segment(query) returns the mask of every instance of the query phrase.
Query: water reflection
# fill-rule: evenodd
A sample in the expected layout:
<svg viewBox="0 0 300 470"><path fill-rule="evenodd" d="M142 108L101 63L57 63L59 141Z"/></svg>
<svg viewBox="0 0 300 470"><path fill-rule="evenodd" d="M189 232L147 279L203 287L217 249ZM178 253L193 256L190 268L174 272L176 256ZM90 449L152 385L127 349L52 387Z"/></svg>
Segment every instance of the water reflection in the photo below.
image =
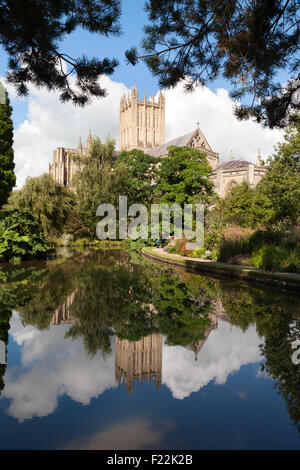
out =
<svg viewBox="0 0 300 470"><path fill-rule="evenodd" d="M116 337L115 362L115 374L116 380L119 385L126 382L126 388L129 394L133 391L134 382L136 381L141 385L145 382L149 384L152 378L154 382L157 391L162 381L162 345L163 343L161 334L153 334L136 341L130 341Z"/></svg>
<svg viewBox="0 0 300 470"><path fill-rule="evenodd" d="M123 386L130 395L140 385L142 389L151 383L159 394L162 385L166 386L176 400L182 400L211 383L225 384L229 377L244 365L262 363L258 377L268 377L274 381L278 392L284 399L292 422L299 431L300 415L300 368L291 362L292 342L299 337L300 327L299 316L300 298L282 293L242 287L234 284L164 268L126 252L109 252L90 253L44 265L1 272L3 282L0 286L0 338L9 348L8 331L14 344L18 344L20 356L19 363L10 366L0 365L0 395L10 400L6 412L21 421L52 414L57 407L59 398L67 395L75 402L87 404L107 391ZM241 389L238 393L240 399L247 400L247 391Z"/></svg>

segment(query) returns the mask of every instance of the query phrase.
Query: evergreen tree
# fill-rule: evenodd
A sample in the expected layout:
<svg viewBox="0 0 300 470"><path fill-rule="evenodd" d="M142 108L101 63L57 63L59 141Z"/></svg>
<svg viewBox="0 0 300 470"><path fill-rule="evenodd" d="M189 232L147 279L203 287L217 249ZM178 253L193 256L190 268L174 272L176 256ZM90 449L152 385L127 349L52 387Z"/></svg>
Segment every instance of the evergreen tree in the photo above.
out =
<svg viewBox="0 0 300 470"><path fill-rule="evenodd" d="M107 91L99 85L98 80L103 74L111 74L118 64L117 60L105 58L101 60L97 58L89 59L85 56L74 58L60 51L59 45L65 37L79 28L106 36L119 35L120 0L5 0L0 2L0 43L8 54L9 58L7 79L15 85L19 94L24 95L28 94L28 85L32 84L52 90L59 90L62 102L71 101L75 104L83 105L92 97L104 97ZM70 78L74 71L76 79L73 87Z"/></svg>
<svg viewBox="0 0 300 470"><path fill-rule="evenodd" d="M243 0L239 1L225 0L147 0L146 5L150 23L145 28L145 36L142 46L145 54L139 54L135 47L126 52L128 60L134 64L140 59L144 59L152 72L157 76L162 87L174 86L184 79L188 90L192 90L195 84L205 84L221 76L230 81L232 88L232 98L237 99L244 98L244 105L236 107L235 113L240 120L254 117L257 121L272 127L284 127L290 117L290 110L299 108L300 103L298 93L294 95L296 89L300 90L299 61L298 55L300 38L300 7L299 0ZM290 79L287 84L286 75L279 76L283 69L289 69Z"/></svg>
<svg viewBox="0 0 300 470"><path fill-rule="evenodd" d="M0 82L0 92L1 96L0 105L0 207L5 203L12 189L15 185L15 180L16 182L14 171L15 164L14 164L13 137L13 123L11 118L12 110L7 93Z"/></svg>

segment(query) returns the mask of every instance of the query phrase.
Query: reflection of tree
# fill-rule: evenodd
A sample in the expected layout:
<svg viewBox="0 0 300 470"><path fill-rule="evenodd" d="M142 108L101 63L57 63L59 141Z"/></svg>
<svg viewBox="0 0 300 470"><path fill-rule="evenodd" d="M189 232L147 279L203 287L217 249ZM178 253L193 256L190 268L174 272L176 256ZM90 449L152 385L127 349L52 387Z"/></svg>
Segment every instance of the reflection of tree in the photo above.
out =
<svg viewBox="0 0 300 470"><path fill-rule="evenodd" d="M261 347L261 351L266 360L262 367L275 381L275 387L284 398L293 423L300 433L300 365L294 365L291 358L293 352L292 345L293 340L300 339L300 298L268 290L236 288L223 286L222 293L222 302L232 323L239 326L245 331L251 324L255 324L258 334L264 338L264 343Z"/></svg>
<svg viewBox="0 0 300 470"><path fill-rule="evenodd" d="M71 273L67 277L65 271L61 269L55 269L47 273L43 280L31 286L30 293L30 298L28 298L20 304L19 311L23 324L31 324L41 330L49 327L52 319L53 313L60 304L69 294L72 289L72 284Z"/></svg>
<svg viewBox="0 0 300 470"><path fill-rule="evenodd" d="M2 302L0 298L0 341L3 341L7 347L8 341L8 333L10 326L11 310L6 307ZM4 386L4 376L6 369L6 364L0 364L0 396Z"/></svg>
<svg viewBox="0 0 300 470"><path fill-rule="evenodd" d="M198 289L192 286L187 283L183 283L174 276L170 276L170 273L162 273L158 280L153 298L153 302L157 311L157 321L160 332L167 335L167 342L171 345L181 345L185 346L196 343L202 338L204 338L205 329L211 324L208 315L211 309L211 305L210 298L203 288Z"/></svg>
<svg viewBox="0 0 300 470"><path fill-rule="evenodd" d="M126 337L128 339L135 340L148 335L154 330L152 319L150 302L151 290L143 271L139 266L124 264L124 253L120 260L116 253L113 259L111 256L109 266L92 262L83 267L76 281L76 289L73 303L70 309L72 318L76 321L65 336L75 338L82 336L87 351L94 355L99 348L104 354L110 351L110 340L115 331L120 338Z"/></svg>
<svg viewBox="0 0 300 470"><path fill-rule="evenodd" d="M271 377L276 380L276 388L286 401L287 407L293 423L300 433L300 366L293 364L291 358L293 352L291 345L294 340L300 338L300 317L295 319L286 312L282 312L282 315L277 315L274 319L274 330L271 329L265 339L265 343L262 350L267 362L264 364L264 368Z"/></svg>

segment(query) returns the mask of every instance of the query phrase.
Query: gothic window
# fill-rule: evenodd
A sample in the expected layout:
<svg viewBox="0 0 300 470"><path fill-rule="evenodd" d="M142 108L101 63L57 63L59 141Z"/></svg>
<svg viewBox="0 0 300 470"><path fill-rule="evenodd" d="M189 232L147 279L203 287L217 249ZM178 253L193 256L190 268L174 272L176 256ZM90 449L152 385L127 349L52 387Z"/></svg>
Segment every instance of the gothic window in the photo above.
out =
<svg viewBox="0 0 300 470"><path fill-rule="evenodd" d="M237 182L233 180L231 180L227 185L225 189L225 191L224 196L226 197L229 193L237 184Z"/></svg>

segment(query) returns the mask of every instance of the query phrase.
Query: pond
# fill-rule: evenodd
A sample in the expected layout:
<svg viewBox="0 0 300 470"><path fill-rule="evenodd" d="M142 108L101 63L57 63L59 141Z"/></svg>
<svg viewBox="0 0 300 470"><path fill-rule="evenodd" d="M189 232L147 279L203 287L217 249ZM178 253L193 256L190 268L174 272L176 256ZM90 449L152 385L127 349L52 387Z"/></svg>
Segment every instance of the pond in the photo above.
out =
<svg viewBox="0 0 300 470"><path fill-rule="evenodd" d="M8 268L0 270L0 339L6 346L4 364L0 365L0 449L287 449L300 449L300 367L292 359L294 341L300 338L300 296L187 273L150 262L134 251L108 250L75 254L67 259Z"/></svg>

